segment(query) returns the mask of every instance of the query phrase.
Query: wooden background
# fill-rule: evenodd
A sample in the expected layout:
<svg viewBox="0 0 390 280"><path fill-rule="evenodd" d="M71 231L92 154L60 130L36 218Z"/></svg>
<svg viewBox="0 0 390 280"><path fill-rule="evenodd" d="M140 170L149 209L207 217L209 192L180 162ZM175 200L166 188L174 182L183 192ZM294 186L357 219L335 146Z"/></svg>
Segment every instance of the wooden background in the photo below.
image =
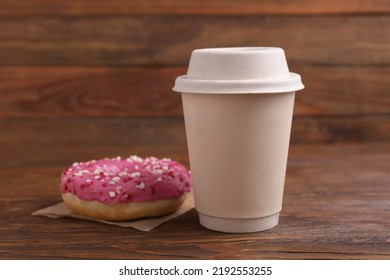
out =
<svg viewBox="0 0 390 280"><path fill-rule="evenodd" d="M389 0L327 1L300 1L210 0L206 1L160 0L129 1L123 0L35 0L14 1L0 1L0 126L3 141L9 142L15 130L28 130L32 142L42 140L42 134L57 141L71 137L68 141L81 141L90 142L104 135L114 141L127 141L129 136L123 136L125 130L133 135L145 134L146 140L154 141L155 133L163 133L167 141L185 142L184 129L180 96L171 91L176 76L185 73L191 51L196 48L230 46L279 46L285 49L291 71L301 73L306 89L297 95L291 143L378 142L390 141L390 4ZM84 137L71 133L78 130L83 131ZM120 134L125 140L116 140Z"/></svg>
<svg viewBox="0 0 390 280"><path fill-rule="evenodd" d="M285 49L291 70L301 74L306 88L297 94L291 140L292 144L363 143L390 142L390 2L386 0L328 1L210 0L206 1L160 0L129 1L123 0L36 0L0 1L0 10L0 166L8 174L27 167L48 167L60 170L73 162L109 156L136 154L143 156L167 156L188 164L183 116L180 95L171 91L176 76L185 74L191 51L196 48L230 46L279 46Z"/></svg>

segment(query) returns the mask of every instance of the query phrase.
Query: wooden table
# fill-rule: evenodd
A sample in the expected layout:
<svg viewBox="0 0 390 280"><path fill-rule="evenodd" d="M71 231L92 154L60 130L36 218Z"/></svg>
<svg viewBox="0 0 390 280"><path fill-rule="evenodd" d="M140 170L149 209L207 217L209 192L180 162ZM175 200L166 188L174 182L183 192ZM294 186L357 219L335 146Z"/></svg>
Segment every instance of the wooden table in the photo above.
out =
<svg viewBox="0 0 390 280"><path fill-rule="evenodd" d="M94 124L86 120L84 129L77 131L76 126L54 120L43 123L38 120L26 123L22 121L1 121L0 200L0 259L203 259L390 259L390 144L373 144L291 145L285 187L284 205L279 225L269 231L247 234L228 234L210 231L199 225L197 214L194 209L181 216L162 225L149 232L68 218L54 219L30 216L32 212L60 201L58 182L61 170L75 161L118 155L127 156L131 154L168 156L189 166L182 123L170 124L159 123L163 128L164 124L179 133L164 134L165 128L158 131L153 126L139 125L138 131L150 136L146 142L134 137L120 140L116 137L79 136L94 130ZM150 130L160 133L160 138L153 136Z"/></svg>

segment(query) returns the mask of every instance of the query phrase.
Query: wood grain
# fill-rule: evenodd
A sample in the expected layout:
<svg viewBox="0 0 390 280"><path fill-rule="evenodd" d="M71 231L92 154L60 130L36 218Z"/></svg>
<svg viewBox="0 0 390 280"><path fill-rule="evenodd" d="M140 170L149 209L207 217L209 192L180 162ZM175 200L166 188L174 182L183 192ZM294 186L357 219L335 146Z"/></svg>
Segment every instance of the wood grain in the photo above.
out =
<svg viewBox="0 0 390 280"><path fill-rule="evenodd" d="M90 117L179 117L183 115L180 95L172 92L172 87L176 77L186 72L186 66L176 67L153 66L153 67L98 67L94 68L84 67L6 67L0 68L0 118L27 118ZM289 69L300 74L306 87L304 91L298 93L296 97L295 116L318 116L383 115L390 114L390 95L386 94L390 87L390 67L361 66L347 67L336 66L332 67L318 66L292 65Z"/></svg>
<svg viewBox="0 0 390 280"><path fill-rule="evenodd" d="M353 145L339 144L333 145L292 146L290 150L283 209L279 225L273 229L265 232L246 234L227 234L209 231L199 225L195 209L149 232L144 232L96 223L67 218L57 220L30 216L33 211L54 204L60 200L57 184L62 165L54 165L44 157L36 161L34 165L20 164L16 167L0 167L0 198L0 259L219 259L390 259L390 245L389 241L390 225L386 214L390 211L388 186L390 184L387 165L390 159L390 144L370 145ZM71 155L77 157L78 150L73 150L72 144L62 146ZM16 156L21 154L16 151Z"/></svg>
<svg viewBox="0 0 390 280"><path fill-rule="evenodd" d="M340 143L344 142L348 143L359 142L390 142L390 120L389 116L370 116L356 117L340 116L342 117L318 118L299 118L293 119L293 122L291 136L291 143L296 144L334 143Z"/></svg>
<svg viewBox="0 0 390 280"><path fill-rule="evenodd" d="M34 65L40 66L55 65L109 65L113 66L134 65L187 65L192 49L205 47L238 46L279 46L285 49L290 64L357 65L390 65L390 59L390 19L387 15L369 16L323 16L309 17L287 16L187 16L183 15L173 16L168 15L146 16L136 16L116 17L112 16L96 17L0 18L0 62L1 66Z"/></svg>
<svg viewBox="0 0 390 280"><path fill-rule="evenodd" d="M20 0L16 1L0 1L0 16L6 17L11 16L21 16L86 15L101 15L114 14L118 15L141 14L215 14L238 15L262 15L266 14L281 15L346 14L381 14L390 12L390 5L388 1L384 0L357 0L353 1L341 0L302 0L296 1L282 0L278 0L277 4L272 0L264 0L260 1L252 0L232 0L228 1L212 0L148 0L140 1L112 0L108 2L103 0L75 0L71 1L61 0L37 0L33 1L25 0Z"/></svg>
<svg viewBox="0 0 390 280"><path fill-rule="evenodd" d="M188 161L184 156L187 152L185 129L183 119L161 119L157 120L145 119L140 120L128 119L80 119L66 120L61 119L48 121L36 120L0 121L0 129L1 133L0 144L2 151L0 155L0 167L16 167L20 165L33 167L45 161L48 166L69 165L75 161L82 161L94 158L114 157L119 155L125 157L134 154L145 156L156 155L164 157L174 154L175 158L184 162ZM390 119L367 119L363 121L359 118L317 119L293 119L291 140L291 144L344 143L352 143L356 142L371 143L390 142ZM68 150L63 147L70 147Z"/></svg>
<svg viewBox="0 0 390 280"><path fill-rule="evenodd" d="M0 117L5 118L11 117L18 118L94 117L166 117L182 115L181 95L173 93L172 89L175 78L179 75L184 74L185 69L178 67L167 68L163 67L130 67L124 68L120 67L84 68L70 67L66 68L52 67L35 68L31 67L18 67L14 68L0 68Z"/></svg>

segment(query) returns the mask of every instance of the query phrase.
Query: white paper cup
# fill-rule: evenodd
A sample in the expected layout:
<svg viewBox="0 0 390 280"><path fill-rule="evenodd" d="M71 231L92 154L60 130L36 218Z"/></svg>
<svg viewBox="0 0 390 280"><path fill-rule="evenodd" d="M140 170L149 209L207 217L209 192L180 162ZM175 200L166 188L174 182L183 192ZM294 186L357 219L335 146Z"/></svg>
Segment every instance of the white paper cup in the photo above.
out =
<svg viewBox="0 0 390 280"><path fill-rule="evenodd" d="M277 225L282 202L295 91L304 88L299 75L289 72L284 52L279 48L220 48L218 49L202 49L193 51L190 62L187 75L178 77L173 90L182 93L182 97L186 131L193 182L195 205L202 225L209 229L226 232L254 232L268 229Z"/></svg>

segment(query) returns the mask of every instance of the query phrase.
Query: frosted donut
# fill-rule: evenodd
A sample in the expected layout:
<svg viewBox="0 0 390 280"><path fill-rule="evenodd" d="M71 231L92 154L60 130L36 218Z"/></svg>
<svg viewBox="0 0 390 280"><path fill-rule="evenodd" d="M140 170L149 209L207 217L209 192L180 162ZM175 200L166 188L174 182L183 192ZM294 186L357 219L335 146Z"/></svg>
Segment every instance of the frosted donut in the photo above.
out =
<svg viewBox="0 0 390 280"><path fill-rule="evenodd" d="M100 160L93 160L85 162L77 162L62 172L60 186L62 198L67 206L76 213L94 218L115 221L129 220L147 217L158 217L176 211L184 201L186 196L191 190L191 173L182 165L170 159L158 159L154 157L141 158L137 156L130 156L129 158L123 159L119 157L115 158L107 158Z"/></svg>

